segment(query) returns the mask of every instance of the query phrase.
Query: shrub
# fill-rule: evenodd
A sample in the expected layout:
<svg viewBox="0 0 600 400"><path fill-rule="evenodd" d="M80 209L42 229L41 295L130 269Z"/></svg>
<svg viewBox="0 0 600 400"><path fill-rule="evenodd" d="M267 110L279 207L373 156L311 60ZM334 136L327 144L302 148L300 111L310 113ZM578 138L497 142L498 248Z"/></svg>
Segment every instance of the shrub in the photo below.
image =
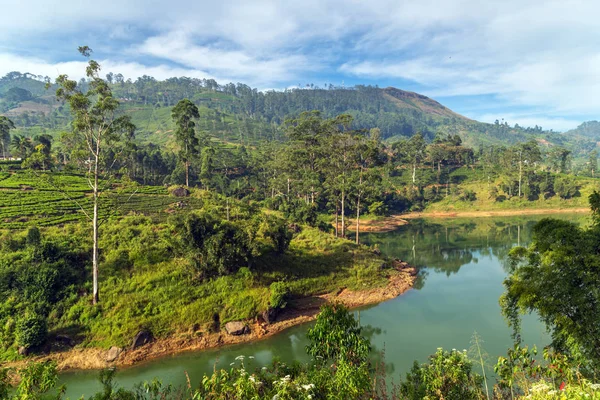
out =
<svg viewBox="0 0 600 400"><path fill-rule="evenodd" d="M474 191L467 189L466 188L462 194L461 193L460 199L464 201L468 201L471 202L476 200L477 199L476 194Z"/></svg>
<svg viewBox="0 0 600 400"><path fill-rule="evenodd" d="M382 216L386 215L388 212L388 207L381 201L378 201L371 203L368 208L368 213L373 215Z"/></svg>
<svg viewBox="0 0 600 400"><path fill-rule="evenodd" d="M287 300L290 294L290 290L288 285L284 282L278 281L280 282L273 282L270 286L270 307L276 309L281 309L285 308L287 304Z"/></svg>
<svg viewBox="0 0 600 400"><path fill-rule="evenodd" d="M406 380L401 383L400 391L404 399L419 400L426 398L436 399L441 398L449 400L478 400L484 398L482 391L483 378L472 372L472 365L465 352L453 350L449 352L439 348L436 353L429 358L429 363L420 365L415 361L411 370L406 376Z"/></svg>
<svg viewBox="0 0 600 400"><path fill-rule="evenodd" d="M16 340L18 346L22 346L28 349L34 347L41 345L46 340L47 334L47 322L45 317L33 311L29 310L18 320L16 330Z"/></svg>

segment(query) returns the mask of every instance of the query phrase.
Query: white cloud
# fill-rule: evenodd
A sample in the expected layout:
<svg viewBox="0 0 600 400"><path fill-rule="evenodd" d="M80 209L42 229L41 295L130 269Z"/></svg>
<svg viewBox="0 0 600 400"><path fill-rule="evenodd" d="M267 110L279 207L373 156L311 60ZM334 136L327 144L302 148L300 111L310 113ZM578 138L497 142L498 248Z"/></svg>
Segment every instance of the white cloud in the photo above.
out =
<svg viewBox="0 0 600 400"><path fill-rule="evenodd" d="M57 63L49 63L43 60L34 58L15 56L10 54L0 53L0 77L11 71L29 72L38 75L48 76L54 78L61 74L67 74L70 78L79 80L85 76L86 61L77 61ZM172 77L179 77L184 76L194 78L216 79L211 75L199 70L172 67L164 65L152 66L147 66L137 63L132 63L128 62L124 63L107 60L99 61L102 67L102 73L106 73L110 72L123 74L126 79L130 78L134 80L138 77L145 75L152 76L159 80L163 80Z"/></svg>
<svg viewBox="0 0 600 400"><path fill-rule="evenodd" d="M589 0L370 0L304 0L300 2L268 0L223 0L219 2L179 0L105 0L101 5L95 0L31 0L26 3L1 0L3 16L0 32L0 53L23 54L29 50L29 43L53 38L70 44L76 38L96 49L107 48L105 67L134 77L146 73L161 78L167 75L216 76L219 81L241 81L258 87L283 87L303 81L331 79L331 71L341 73L338 82L348 76L373 79L407 79L420 84L418 91L433 96L465 96L489 94L500 100L498 105L533 106L544 111L546 118L570 118L576 115L594 115L600 108L600 27L597 23L600 2ZM11 60L0 58L0 70L28 69L16 65L32 65L29 71L54 76L56 68L76 67L70 63L57 64L30 59L6 66ZM153 67L143 66L149 55L165 65ZM114 50L123 40L131 44L126 50ZM138 63L114 61L128 59L133 55ZM65 48L50 50L64 56ZM32 69L39 66L52 73Z"/></svg>
<svg viewBox="0 0 600 400"><path fill-rule="evenodd" d="M553 129L554 131L563 132L576 128L582 121L575 119L557 117L548 117L534 113L535 114L519 113L502 113L498 114L481 114L476 116L477 121L493 123L497 120L505 121L512 126L518 124L523 127L533 127L536 125L543 127L545 129Z"/></svg>
<svg viewBox="0 0 600 400"><path fill-rule="evenodd" d="M179 63L193 69L207 70L214 74L221 76L229 76L244 80L250 80L257 85L267 82L279 82L292 80L299 72L305 72L315 68L316 64L311 64L304 55L297 55L275 54L275 57L264 57L250 55L246 52L238 50L230 50L219 48L215 46L201 46L195 44L189 34L179 31L166 34L167 35L151 37L136 49L142 54L149 55Z"/></svg>

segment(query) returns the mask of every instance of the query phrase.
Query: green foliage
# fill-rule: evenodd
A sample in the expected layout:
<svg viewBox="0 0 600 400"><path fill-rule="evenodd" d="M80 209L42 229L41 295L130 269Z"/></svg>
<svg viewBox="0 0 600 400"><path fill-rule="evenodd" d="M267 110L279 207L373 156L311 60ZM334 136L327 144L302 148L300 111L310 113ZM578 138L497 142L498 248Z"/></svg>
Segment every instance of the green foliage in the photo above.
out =
<svg viewBox="0 0 600 400"><path fill-rule="evenodd" d="M596 305L599 300L596 288L599 284L600 259L597 251L600 241L600 230L597 224L587 230L569 222L549 219L544 219L534 227L532 244L528 249L518 248L512 250L513 269L510 276L505 280L506 292L502 298L503 311L515 329L517 340L519 332L519 312L535 311L546 324L552 335L554 348L571 356L594 370L598 370L600 363L600 322L600 310ZM591 201L594 205L596 196L592 196Z"/></svg>
<svg viewBox="0 0 600 400"><path fill-rule="evenodd" d="M271 308L278 309L282 309L286 307L290 294L289 286L284 282L278 281L280 282L273 282L270 286L270 299L269 304Z"/></svg>
<svg viewBox="0 0 600 400"><path fill-rule="evenodd" d="M561 176L556 179L554 183L554 191L563 199L568 199L573 197L578 194L578 187L577 182L570 177L566 176Z"/></svg>
<svg viewBox="0 0 600 400"><path fill-rule="evenodd" d="M387 214L388 212L388 207L381 201L377 201L372 203L368 206L368 213L374 215L379 216L383 216Z"/></svg>
<svg viewBox="0 0 600 400"><path fill-rule="evenodd" d="M429 363L421 365L415 362L410 372L406 374L406 378L401 384L400 391L402 398L414 400L427 399L445 399L452 400L485 399L481 386L484 378L472 372L472 364L465 352L453 350L449 352L439 348L436 353L429 358Z"/></svg>
<svg viewBox="0 0 600 400"><path fill-rule="evenodd" d="M326 363L332 360L343 359L352 365L359 365L367 360L371 348L368 340L361 335L361 329L358 323L343 305L339 304L325 305L317 318L315 326L308 331L307 336L311 343L307 346L307 353L312 356L315 361L319 363Z"/></svg>
<svg viewBox="0 0 600 400"><path fill-rule="evenodd" d="M48 330L46 318L33 310L28 310L18 320L16 328L16 343L18 346L22 346L27 349L38 346L45 342Z"/></svg>

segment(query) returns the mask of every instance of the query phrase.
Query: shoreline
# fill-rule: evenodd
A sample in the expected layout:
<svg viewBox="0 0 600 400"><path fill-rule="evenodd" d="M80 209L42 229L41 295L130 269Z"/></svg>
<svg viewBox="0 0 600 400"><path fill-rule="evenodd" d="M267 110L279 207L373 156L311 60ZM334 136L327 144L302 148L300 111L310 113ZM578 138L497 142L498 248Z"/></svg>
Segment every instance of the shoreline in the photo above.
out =
<svg viewBox="0 0 600 400"><path fill-rule="evenodd" d="M414 212L403 214L397 214L379 219L360 221L360 232L365 233L381 233L393 231L399 227L408 224L410 219L429 218L478 218L527 215L549 215L567 213L590 213L590 208L550 208L546 209L524 209L502 210L452 211L436 211ZM356 220L349 220L348 227L356 228Z"/></svg>
<svg viewBox="0 0 600 400"><path fill-rule="evenodd" d="M100 348L73 348L60 352L36 356L21 361L4 363L4 367L19 367L29 362L55 361L59 371L96 370L113 367L126 368L161 358L187 352L207 350L235 344L249 343L267 338L280 333L294 326L315 320L323 304L334 302L340 302L350 309L379 303L396 298L412 288L417 278L416 270L412 267L397 270L393 268L386 286L357 291L342 289L337 292L291 300L288 307L281 312L275 323L267 324L256 319L252 321L247 321L250 333L237 336L228 335L223 328L217 333L182 332L166 338L158 339L135 350L124 349L114 362L106 362L108 350Z"/></svg>

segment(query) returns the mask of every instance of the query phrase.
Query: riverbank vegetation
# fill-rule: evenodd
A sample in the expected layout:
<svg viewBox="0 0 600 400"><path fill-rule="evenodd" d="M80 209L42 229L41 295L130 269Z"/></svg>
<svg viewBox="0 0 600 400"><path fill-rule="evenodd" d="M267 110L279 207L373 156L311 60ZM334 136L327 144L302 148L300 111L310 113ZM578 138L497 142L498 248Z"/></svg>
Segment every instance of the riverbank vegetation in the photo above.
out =
<svg viewBox="0 0 600 400"><path fill-rule="evenodd" d="M598 219L597 153L586 147L577 149L578 164L571 161L575 151L536 136L503 145L483 141L477 149L438 120L435 132L419 118L395 120L385 126L364 125L365 116L316 111L295 112L260 120L252 104L243 104L250 118L237 119L203 107L203 103L239 95L243 102L261 97L238 86L222 88L213 81L171 82L176 89L188 88L175 98L156 92L157 83L148 78L136 87L117 76L100 77L98 63L88 61L88 79L77 83L62 75L53 87L60 102L52 124L64 131L24 130L7 117L0 118L1 150L12 158L0 162L0 361L73 348L114 348L117 356L124 346L138 347L153 340L183 335L200 337L219 332L245 334L254 320L266 323L298 299L348 290L357 291L386 286L402 266L394 265L376 249L360 245L358 233L363 214L375 216L414 211L581 207L590 195L596 224ZM340 305L326 306L310 334L312 363L287 366L279 362L252 373L241 363L228 371L221 370L176 393L196 399L237 398L412 398L478 399L486 397L557 396L585 393L598 398L597 387L589 383L598 371L598 246L598 224L585 230L566 223L543 221L535 228L532 247L512 250L514 262L502 305L515 330L516 346L497 365L498 384L492 394L464 352L438 350L425 365L417 365L391 393L383 378L383 368L370 359L371 346L357 322ZM536 310L553 334L553 346L544 353L548 363L534 367L531 352L518 341L518 312ZM150 143L153 136L135 139L140 121L130 114L134 102L166 103L170 109L156 111L169 119L160 142ZM16 395L21 399L34 398L56 384L54 364L32 364L19 372L23 378ZM106 391L95 399L168 398L177 390L154 382L133 393L112 390L110 373L103 374ZM215 125L239 129L239 141L216 133ZM500 135L532 133L498 124L490 130ZM8 397L9 371L0 372L0 395ZM378 92L362 87L357 93L380 99ZM357 99L348 91L340 100L349 103ZM419 132L402 124L410 120L423 131ZM13 90L10 98L29 95ZM89 47L80 51L90 57Z"/></svg>

